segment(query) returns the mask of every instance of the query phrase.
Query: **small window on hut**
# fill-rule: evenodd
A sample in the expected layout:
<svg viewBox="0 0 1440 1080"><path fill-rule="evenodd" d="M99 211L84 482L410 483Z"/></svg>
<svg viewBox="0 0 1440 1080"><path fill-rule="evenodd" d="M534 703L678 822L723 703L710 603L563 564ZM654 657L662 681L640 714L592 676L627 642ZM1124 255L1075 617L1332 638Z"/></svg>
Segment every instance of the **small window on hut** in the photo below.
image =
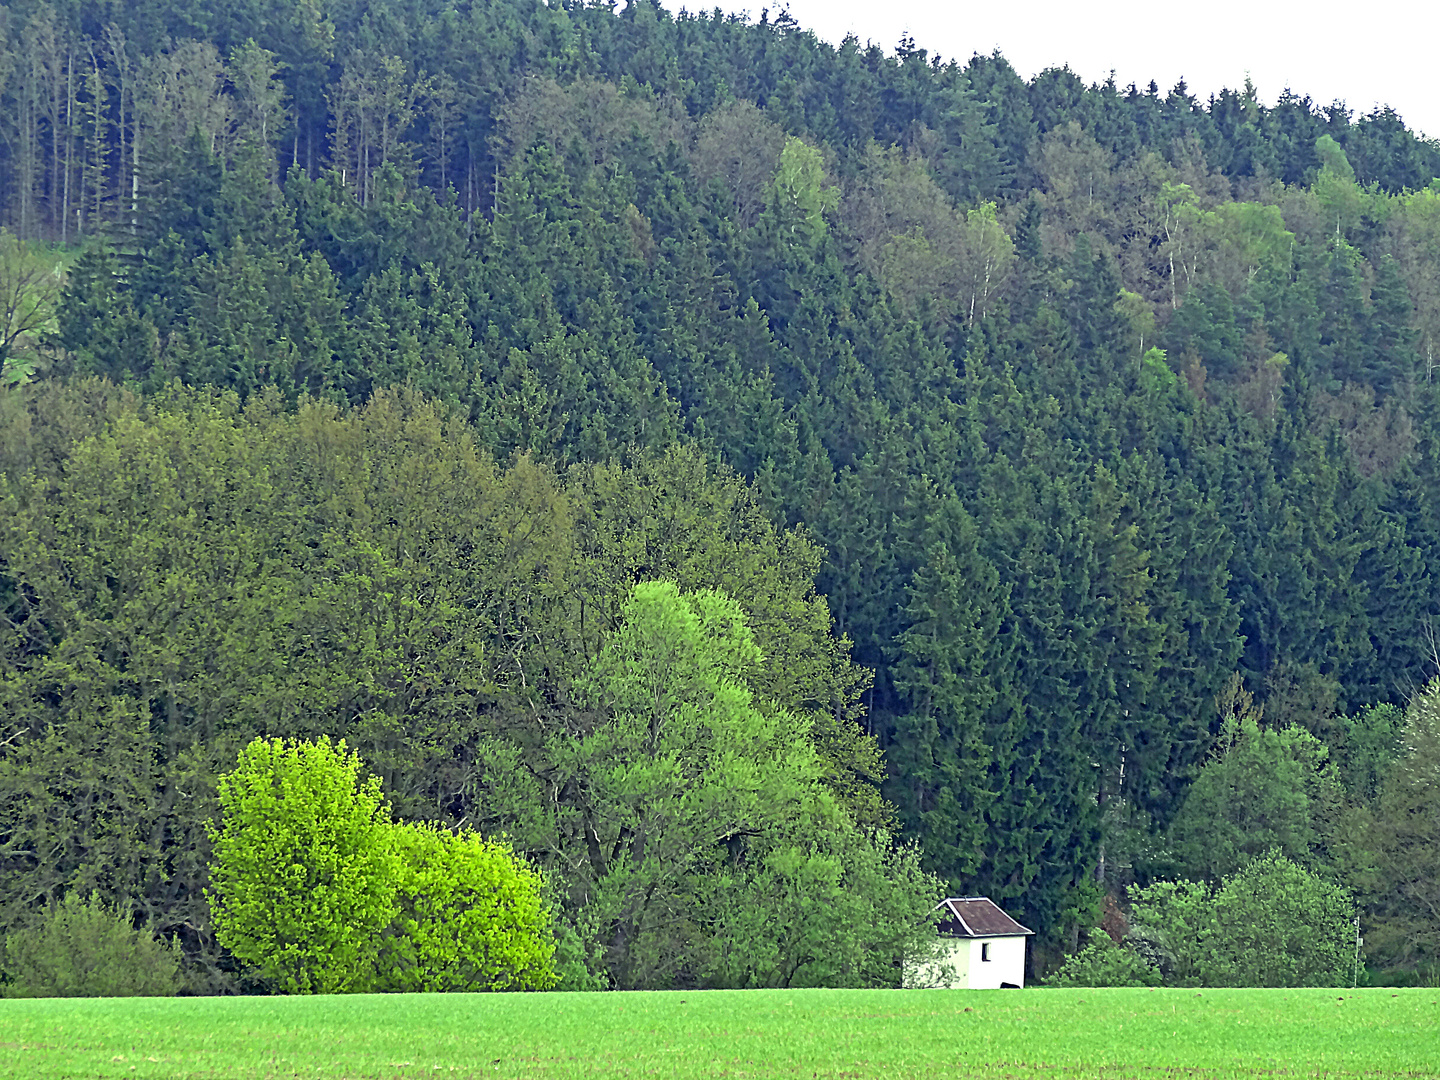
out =
<svg viewBox="0 0 1440 1080"><path fill-rule="evenodd" d="M990 943L986 942L981 944L981 958L982 962L986 962L990 961Z"/></svg>

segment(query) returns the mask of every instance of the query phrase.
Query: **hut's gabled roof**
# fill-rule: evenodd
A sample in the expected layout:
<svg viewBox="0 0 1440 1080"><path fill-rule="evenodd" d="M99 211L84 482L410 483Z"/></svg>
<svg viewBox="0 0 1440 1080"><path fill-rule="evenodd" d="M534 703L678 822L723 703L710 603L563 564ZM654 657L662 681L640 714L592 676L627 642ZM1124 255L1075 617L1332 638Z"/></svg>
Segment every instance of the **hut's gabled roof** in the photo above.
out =
<svg viewBox="0 0 1440 1080"><path fill-rule="evenodd" d="M1022 926L986 897L947 898L938 907L943 914L938 928L940 933L952 936L973 938L1032 935L1033 931Z"/></svg>

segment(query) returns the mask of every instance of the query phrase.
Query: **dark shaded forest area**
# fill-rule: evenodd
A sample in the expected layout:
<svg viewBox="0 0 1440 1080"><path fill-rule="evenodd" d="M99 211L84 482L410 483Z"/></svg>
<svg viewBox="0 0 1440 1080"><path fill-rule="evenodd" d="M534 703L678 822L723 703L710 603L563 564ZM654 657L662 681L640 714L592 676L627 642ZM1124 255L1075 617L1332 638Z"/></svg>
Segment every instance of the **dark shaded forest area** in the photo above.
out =
<svg viewBox="0 0 1440 1080"><path fill-rule="evenodd" d="M507 832L555 881L571 968L615 985L856 984L889 978L869 954L822 965L816 956L928 885L995 899L1036 931L1040 970L1083 941L1124 886L1177 877L1216 881L1272 849L1348 887L1361 902L1372 968L1419 978L1439 957L1440 815L1416 790L1426 717L1404 707L1437 672L1433 563L1439 550L1440 145L1414 137L1391 109L1360 117L1287 91L1270 107L1248 86L1200 102L1184 88L1087 86L1065 69L1022 80L999 54L948 62L915 47L827 46L792 21L525 0L307 0L303 3L91 2L0 7L0 214L16 245L77 250L49 333L4 339L7 386L1 393L0 927L20 925L69 890L98 889L181 943L211 990L237 985L206 924L204 822L215 813L214 778L253 735L344 736L382 778L399 815ZM808 826L830 869L785 870L794 824L737 825L715 865L678 848L643 876L634 820L616 815L605 843L554 733L590 731L600 708L576 686L636 583L656 578L738 599L766 662L742 676L755 699L804 719L829 799ZM800 908L721 914L741 892L864 898L810 926ZM628 843L637 876L603 905L590 892ZM720 941L773 941L775 955L742 971Z"/></svg>

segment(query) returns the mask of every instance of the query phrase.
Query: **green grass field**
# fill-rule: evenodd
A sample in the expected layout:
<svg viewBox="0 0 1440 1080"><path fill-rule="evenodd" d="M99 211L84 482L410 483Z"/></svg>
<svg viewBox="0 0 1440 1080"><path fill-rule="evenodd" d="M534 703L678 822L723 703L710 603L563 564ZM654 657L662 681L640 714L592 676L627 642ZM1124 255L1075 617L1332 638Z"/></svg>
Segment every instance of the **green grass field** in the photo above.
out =
<svg viewBox="0 0 1440 1080"><path fill-rule="evenodd" d="M1432 989L1370 990L1241 990L813 991L249 998L0 1000L0 1078L163 1077L167 1078L634 1077L1047 1077L1440 1077L1440 993Z"/></svg>

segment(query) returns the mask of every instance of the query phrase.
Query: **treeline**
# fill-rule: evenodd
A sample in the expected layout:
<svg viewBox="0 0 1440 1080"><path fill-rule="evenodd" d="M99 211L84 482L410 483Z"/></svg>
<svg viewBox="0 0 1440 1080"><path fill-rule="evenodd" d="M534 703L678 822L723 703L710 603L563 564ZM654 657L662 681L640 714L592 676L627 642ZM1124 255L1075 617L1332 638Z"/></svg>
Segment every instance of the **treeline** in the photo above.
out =
<svg viewBox="0 0 1440 1080"><path fill-rule="evenodd" d="M179 938L194 966L197 990L234 986L234 963L216 946L206 890L218 781L252 739L344 737L361 756L402 820L464 823L488 836L507 835L550 879L570 986L850 984L882 982L899 954L878 946L911 940L932 903L933 882L885 836L888 816L875 791L880 754L854 722L865 674L852 665L812 584L821 553L799 531L775 528L740 481L693 450L637 454L627 464L577 465L560 474L523 457L500 469L476 446L467 426L412 394L382 394L349 415L317 403L289 411L272 391L240 403L209 389L142 401L108 383L87 381L5 401L4 684L5 749L0 776L0 924L15 929L67 894L123 897L161 936ZM670 591L627 618L636 584L659 577Z"/></svg>
<svg viewBox="0 0 1440 1080"><path fill-rule="evenodd" d="M515 99L534 77L642 86L662 99L672 120L698 119L737 99L755 103L785 130L832 147L844 176L853 175L870 141L921 149L932 162L938 183L957 201L1021 197L1044 178L1034 140L1075 122L1121 163L1152 153L1198 157L1236 183L1310 183L1323 165L1314 143L1326 134L1343 146L1362 182L1392 192L1423 187L1440 172L1440 147L1417 139L1388 106L1357 118L1341 102L1317 103L1286 88L1273 108L1261 104L1250 85L1200 101L1185 87L1087 85L1067 69L1049 69L1026 83L999 55L945 61L907 39L892 52L853 39L829 48L782 11L774 21L713 13L672 15L651 2L625 6L509 0L503 3L327 2L297 5L258 0L205 4L16 0L0 16L0 99L5 102L0 197L5 222L24 238L74 239L133 221L142 189L163 181L175 145L197 127L216 152L255 138L313 175L328 166L343 172L365 201L376 168L402 159L437 193L452 187L467 213L493 206L495 171L507 164ZM667 133L637 132L663 153Z"/></svg>
<svg viewBox="0 0 1440 1080"><path fill-rule="evenodd" d="M652 6L452 6L424 13L371 4L263 11L223 6L203 26L178 8L11 10L11 39L47 18L67 43L123 34L140 70L129 113L108 90L109 141L92 174L97 238L74 263L44 363L69 389L32 385L7 407L33 434L66 420L70 434L7 459L12 494L35 459L58 478L125 427L89 375L163 398L177 381L234 392L240 409L358 424L378 390L401 384L443 405L479 459L545 472L576 507L568 477L607 474L689 498L655 462L723 460L751 525L795 545L769 569L806 591L804 634L827 659L804 668L766 637L792 614L758 615L745 582L688 578L649 552L600 580L611 611L635 580L718 586L746 604L772 677L794 684L756 691L832 719L826 738L857 822L885 824L868 771L946 888L991 896L1040 932L1042 966L1098 923L1105 893L1166 874L1220 879L1184 810L1197 780L1236 710L1235 673L1287 760L1371 779L1315 788L1305 841L1271 845L1357 889L1378 920L1388 893L1370 858L1333 829L1370 809L1403 753L1399 726L1373 707L1401 705L1435 674L1433 560L1440 547L1433 368L1440 324L1440 152L1384 112L1360 119L1287 95L1268 109L1248 89L1211 100L1081 84L1063 71L1021 81L999 56L937 64L920 51L825 47L793 23L669 15ZM362 737L373 708L303 703L304 678L287 666L268 677L293 717L326 715L378 770L452 770L460 788L482 773L457 747L487 710L440 673L373 749ZM84 135L42 125L60 172L35 166L33 225L10 219L30 236L72 236L53 216ZM566 672L597 643L569 615L539 622L520 652ZM633 525L706 552L704 512L674 518L642 501ZM213 724L242 705L264 664L252 657L215 682ZM278 479L297 535L315 529L334 496ZM47 629L42 639L92 650L129 607L84 601L98 639ZM319 684L350 695L376 658L338 652ZM1264 854L1265 815L1234 799L1240 857ZM1433 946L1406 930L1376 964L1434 962ZM401 795L401 812L466 820L470 803ZM170 136L154 139L153 86L177 88ZM370 450L338 445L328 469L371 477ZM18 531L3 557L7 582L37 541ZM534 590L497 563L474 588ZM351 605L372 570L353 568L331 599ZM151 834L157 859L190 849L168 827ZM55 720L39 719L5 748L41 746ZM173 608L197 619L219 600L199 598ZM13 911L71 886L63 874ZM884 750L883 767L857 733L859 722ZM453 708L462 734L431 727ZM826 644L830 619L853 653ZM306 595L277 583L276 603Z"/></svg>

